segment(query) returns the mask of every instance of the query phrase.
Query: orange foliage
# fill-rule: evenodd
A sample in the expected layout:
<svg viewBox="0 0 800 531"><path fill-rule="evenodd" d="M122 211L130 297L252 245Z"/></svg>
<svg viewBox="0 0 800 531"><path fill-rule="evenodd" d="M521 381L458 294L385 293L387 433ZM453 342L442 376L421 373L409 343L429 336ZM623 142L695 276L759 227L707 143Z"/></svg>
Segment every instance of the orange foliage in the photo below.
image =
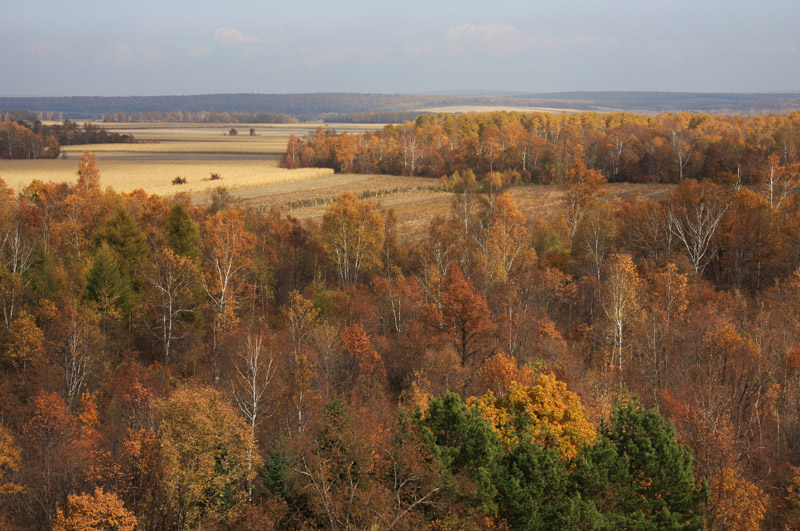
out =
<svg viewBox="0 0 800 531"><path fill-rule="evenodd" d="M53 531L104 531L108 530L123 531L133 531L137 525L137 520L133 514L125 508L123 503L113 492L104 492L102 488L96 488L93 494L72 495L68 496L66 515L58 508L53 525Z"/></svg>

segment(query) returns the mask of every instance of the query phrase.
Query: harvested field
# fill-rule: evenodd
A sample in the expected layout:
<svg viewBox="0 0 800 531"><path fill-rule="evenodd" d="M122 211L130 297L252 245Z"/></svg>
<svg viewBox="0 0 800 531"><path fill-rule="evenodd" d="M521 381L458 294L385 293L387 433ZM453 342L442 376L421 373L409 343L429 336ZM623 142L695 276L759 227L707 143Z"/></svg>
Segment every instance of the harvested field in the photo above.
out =
<svg viewBox="0 0 800 531"><path fill-rule="evenodd" d="M62 146L62 152L72 158L79 156L82 152L87 150L99 153L118 154L135 154L139 155L173 153L190 154L220 153L225 154L258 154L276 156L282 155L285 151L289 136L293 134L300 137L312 134L319 126L327 130L346 131L356 133L383 128L383 124L324 124L320 123L298 124L231 124L147 123L96 123L110 132L133 135L136 142L129 144L102 144ZM239 134L233 135L229 134L231 129L235 129ZM255 130L254 137L249 134L250 128Z"/></svg>
<svg viewBox="0 0 800 531"><path fill-rule="evenodd" d="M137 142L130 144L103 144L62 146L63 158L56 160L0 160L0 177L12 188L20 190L34 179L50 182L75 182L78 160L84 151L91 151L96 154L101 175L101 184L122 192L142 189L149 193L166 195L178 192L201 193L218 186L224 186L232 190L273 184L308 180L333 175L333 170L312 168L287 170L276 167L278 160L285 151L290 134L301 136L311 134L319 127L341 131L359 132L382 128L379 124L199 124L138 122L99 124L111 132L132 133ZM172 186L172 180L179 176L187 179L187 184ZM219 181L209 181L210 173L218 173L223 178ZM233 127L239 132L236 136L228 134ZM255 135L250 137L249 128L255 129Z"/></svg>
<svg viewBox="0 0 800 531"><path fill-rule="evenodd" d="M434 179L415 177L372 175L338 174L324 179L292 182L233 191L232 195L249 206L285 210L291 215L300 219L313 219L319 221L330 203L343 193L349 191L374 202L383 210L393 209L397 218L400 233L404 239L415 239L423 236L435 215L449 216L453 194L437 189L440 183ZM564 203L562 189L556 185L515 186L510 191L522 211L530 218L540 217L551 218L561 213ZM673 189L675 185L615 183L604 186L603 200L611 200L617 198L628 200L640 195L645 197L660 198ZM194 200L205 201L207 196L197 195Z"/></svg>
<svg viewBox="0 0 800 531"><path fill-rule="evenodd" d="M151 194L169 195L177 192L200 193L221 185L233 190L251 187L261 187L272 184L313 180L317 178L333 175L333 170L321 168L308 168L289 170L278 168L275 160L163 160L159 161L123 160L106 160L98 159L101 185L122 192L129 192L140 188ZM76 182L77 160L60 160L0 160L0 176L9 186L18 191L35 179L47 182ZM188 183L180 185L172 185L172 180L178 176L186 178ZM218 173L222 179L213 181L209 180L211 173Z"/></svg>

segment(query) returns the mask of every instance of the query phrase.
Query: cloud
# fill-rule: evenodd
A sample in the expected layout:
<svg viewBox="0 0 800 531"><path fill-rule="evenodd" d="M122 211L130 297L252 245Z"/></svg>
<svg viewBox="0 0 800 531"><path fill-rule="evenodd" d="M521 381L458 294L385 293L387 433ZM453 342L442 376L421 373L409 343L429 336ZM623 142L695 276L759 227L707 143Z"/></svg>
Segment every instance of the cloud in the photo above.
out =
<svg viewBox="0 0 800 531"><path fill-rule="evenodd" d="M247 34L235 29L227 27L219 27L214 33L213 37L215 41L224 45L241 46L249 46L261 44L275 43L280 41L277 37L259 37Z"/></svg>
<svg viewBox="0 0 800 531"><path fill-rule="evenodd" d="M41 42L31 47L29 50L35 57L41 60L46 58L50 56L54 56L59 54L63 50L63 46L59 44L53 43Z"/></svg>
<svg viewBox="0 0 800 531"><path fill-rule="evenodd" d="M199 47L191 49L188 53L189 57L196 58L201 58L207 56L210 51L210 47L204 46L203 47Z"/></svg>
<svg viewBox="0 0 800 531"><path fill-rule="evenodd" d="M158 55L156 51L151 48L141 46L134 49L126 44L113 44L108 46L103 55L105 61L128 65L136 64L145 65L150 65L154 63Z"/></svg>

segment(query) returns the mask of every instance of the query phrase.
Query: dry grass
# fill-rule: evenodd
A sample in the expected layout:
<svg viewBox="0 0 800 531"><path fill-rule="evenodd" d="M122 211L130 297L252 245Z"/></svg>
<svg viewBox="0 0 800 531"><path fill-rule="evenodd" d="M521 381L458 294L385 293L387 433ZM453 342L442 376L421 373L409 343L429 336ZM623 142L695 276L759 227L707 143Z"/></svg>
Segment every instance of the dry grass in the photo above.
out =
<svg viewBox="0 0 800 531"><path fill-rule="evenodd" d="M333 169L309 168L293 170L278 168L275 161L266 160L262 161L218 160L196 161L172 160L152 161L102 160L97 162L101 175L101 185L118 191L125 192L142 189L151 194L167 195L178 192L200 193L217 186L224 186L232 190L253 187L260 187L282 183L304 181L333 175ZM47 182L67 182L74 183L77 179L77 160L0 160L0 177L12 188L19 190L35 179ZM177 176L185 177L188 182L182 185L171 185L172 180ZM208 180L212 172L219 173L222 179L217 181Z"/></svg>

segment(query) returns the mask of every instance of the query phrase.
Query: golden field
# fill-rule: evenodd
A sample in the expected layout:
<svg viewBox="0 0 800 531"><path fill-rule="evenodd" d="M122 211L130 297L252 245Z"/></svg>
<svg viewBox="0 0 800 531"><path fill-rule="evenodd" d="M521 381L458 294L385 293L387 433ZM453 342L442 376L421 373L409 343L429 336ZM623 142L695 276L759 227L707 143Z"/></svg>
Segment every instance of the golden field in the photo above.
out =
<svg viewBox="0 0 800 531"><path fill-rule="evenodd" d="M198 194L220 185L233 190L256 187L266 187L279 183L296 182L331 176L334 172L329 169L309 168L290 170L277 168L278 158L284 153L290 135L304 136L313 133L318 127L355 132L381 128L379 124L222 124L142 123L127 123L97 124L112 132L134 134L135 144L102 144L62 146L62 158L55 160L0 160L0 176L9 186L18 191L35 179L47 182L75 182L79 158L84 151L96 152L103 186L122 192L142 189L151 194L169 195L178 192ZM187 178L187 184L171 185L176 176ZM209 181L210 173L218 173L223 178L218 181ZM237 129L238 135L228 134L232 128ZM249 128L255 129L255 135L250 137Z"/></svg>
<svg viewBox="0 0 800 531"><path fill-rule="evenodd" d="M142 189L151 194L169 195L178 192L199 193L218 186L224 186L233 190L251 187L262 187L278 183L295 182L333 175L333 170L322 168L307 168L292 170L278 168L276 160L132 160L98 159L98 165L101 175L101 185L122 192ZM35 179L47 182L67 182L74 183L77 179L78 159L54 160L0 160L0 177L12 188L18 191ZM172 180L177 176L185 177L188 182L182 185L171 185ZM222 180L212 181L208 180L212 172L221 174Z"/></svg>
<svg viewBox="0 0 800 531"><path fill-rule="evenodd" d="M62 146L62 151L71 157L88 150L100 153L134 153L138 154L189 153L260 154L278 156L285 152L289 136L293 134L300 137L312 134L319 126L327 130L346 131L355 133L383 128L381 124L236 124L149 123L137 123L95 123L111 132L134 135L135 143L129 144L105 144ZM230 129L236 129L239 134L229 135ZM250 128L255 130L254 137L249 134Z"/></svg>

